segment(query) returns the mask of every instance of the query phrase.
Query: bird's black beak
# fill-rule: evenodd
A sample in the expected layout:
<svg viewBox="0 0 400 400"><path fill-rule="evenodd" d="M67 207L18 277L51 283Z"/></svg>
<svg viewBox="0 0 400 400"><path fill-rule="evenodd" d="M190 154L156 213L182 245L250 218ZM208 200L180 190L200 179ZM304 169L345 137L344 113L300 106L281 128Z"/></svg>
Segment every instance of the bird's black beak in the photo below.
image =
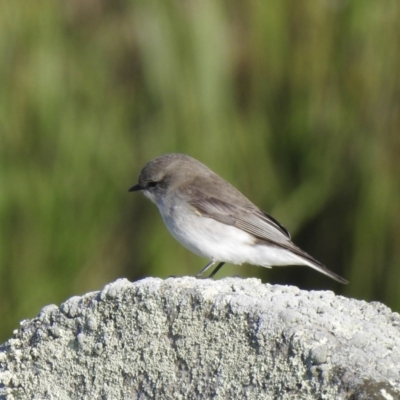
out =
<svg viewBox="0 0 400 400"><path fill-rule="evenodd" d="M130 192L139 191L143 189L143 187L138 184L134 185L136 186L131 187L128 191Z"/></svg>

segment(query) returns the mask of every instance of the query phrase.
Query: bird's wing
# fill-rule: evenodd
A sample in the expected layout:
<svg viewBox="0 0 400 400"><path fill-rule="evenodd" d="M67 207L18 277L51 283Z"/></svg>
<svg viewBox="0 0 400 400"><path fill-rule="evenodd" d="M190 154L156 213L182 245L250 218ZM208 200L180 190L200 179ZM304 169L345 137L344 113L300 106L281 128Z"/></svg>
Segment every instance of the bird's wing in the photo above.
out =
<svg viewBox="0 0 400 400"><path fill-rule="evenodd" d="M256 208L248 206L239 206L234 204L230 204L212 197L196 197L196 199L192 198L189 203L193 207L203 216L214 219L225 224L234 226L252 235L258 239L286 246L291 245L289 232L277 221L267 214Z"/></svg>
<svg viewBox="0 0 400 400"><path fill-rule="evenodd" d="M189 202L191 206L202 215L228 225L234 226L252 235L259 240L282 248L290 251L311 262L310 266L322 273L341 283L347 284L348 281L331 271L317 260L299 248L290 240L290 236L287 230L274 219L254 206L241 206L230 204L218 199L211 197L205 197L193 196Z"/></svg>

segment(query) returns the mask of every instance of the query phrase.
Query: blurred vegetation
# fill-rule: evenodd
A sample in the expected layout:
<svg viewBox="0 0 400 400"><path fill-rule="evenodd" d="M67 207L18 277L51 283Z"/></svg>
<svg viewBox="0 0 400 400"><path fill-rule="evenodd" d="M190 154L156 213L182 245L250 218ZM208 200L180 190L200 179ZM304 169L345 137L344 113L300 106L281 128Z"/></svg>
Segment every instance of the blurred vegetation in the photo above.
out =
<svg viewBox="0 0 400 400"><path fill-rule="evenodd" d="M73 0L58 2L16 0L0 4L0 340L5 340L18 325L18 320L36 315L42 306L91 290L101 289L104 284L121 276L134 280L147 276L164 276L196 273L206 262L183 248L167 232L155 206L140 195L128 193L145 161L167 152L185 152L200 160L244 192L251 200L280 220L291 232L296 243L351 282L343 287L310 269L294 267L266 269L249 266L225 266L219 275L257 276L270 283L295 284L307 289L328 289L364 300L379 300L398 311L400 307L400 134L400 3L395 1L350 0L290 1L197 1L155 0L137 1Z"/></svg>

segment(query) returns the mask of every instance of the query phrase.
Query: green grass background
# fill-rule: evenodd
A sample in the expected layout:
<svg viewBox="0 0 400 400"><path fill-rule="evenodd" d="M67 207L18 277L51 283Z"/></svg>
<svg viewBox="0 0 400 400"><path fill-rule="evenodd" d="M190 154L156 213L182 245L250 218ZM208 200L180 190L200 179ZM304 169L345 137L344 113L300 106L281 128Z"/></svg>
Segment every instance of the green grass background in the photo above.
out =
<svg viewBox="0 0 400 400"><path fill-rule="evenodd" d="M166 231L156 208L141 195L128 193L145 161L167 152L184 152L207 164L290 230L296 243L351 282L344 287L307 268L291 267L268 270L251 266L225 266L219 275L257 276L271 283L294 284L306 289L331 289L341 294L367 300L378 300L400 311L400 3L395 1L357 0L262 1L178 0L112 1L99 0L37 1L13 0L0 3L0 340L10 337L21 319L34 317L45 304L59 303L73 295L103 288L104 284L121 276L133 280L147 276L194 275L206 262L180 246Z"/></svg>

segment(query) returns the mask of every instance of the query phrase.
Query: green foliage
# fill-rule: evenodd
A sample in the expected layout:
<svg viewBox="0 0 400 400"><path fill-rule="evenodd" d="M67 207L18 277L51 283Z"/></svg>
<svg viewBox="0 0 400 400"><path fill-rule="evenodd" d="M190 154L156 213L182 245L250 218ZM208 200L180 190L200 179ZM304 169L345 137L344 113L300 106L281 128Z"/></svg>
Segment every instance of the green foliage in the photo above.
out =
<svg viewBox="0 0 400 400"><path fill-rule="evenodd" d="M292 232L295 242L351 282L343 288L312 271L304 268L277 268L269 272L261 268L225 266L220 275L260 276L266 281L300 285L304 288L333 288L350 296L384 302L395 309L400 309L400 213L399 209L400 99L400 27L400 2L326 0L298 2L177 1L173 0L122 1L78 0L55 2L14 0L0 5L0 298L1 339L8 338L20 319L34 316L47 303L58 303L72 295L101 288L105 283L123 275L133 280L148 275L163 277L197 272L206 262L185 250L166 231L155 207L141 196L127 193L145 162L166 152L183 152L198 158L241 190L258 205L280 220Z"/></svg>

